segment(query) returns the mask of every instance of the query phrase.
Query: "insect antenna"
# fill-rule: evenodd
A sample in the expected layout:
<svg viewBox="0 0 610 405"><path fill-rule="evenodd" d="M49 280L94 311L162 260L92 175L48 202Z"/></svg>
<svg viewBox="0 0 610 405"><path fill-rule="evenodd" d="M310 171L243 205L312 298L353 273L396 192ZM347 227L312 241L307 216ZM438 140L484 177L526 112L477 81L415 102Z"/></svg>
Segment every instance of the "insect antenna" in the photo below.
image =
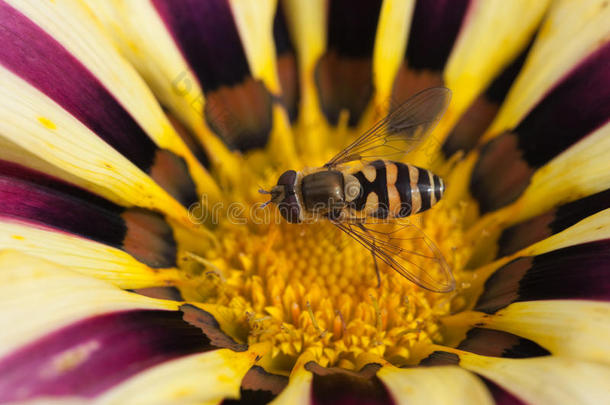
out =
<svg viewBox="0 0 610 405"><path fill-rule="evenodd" d="M271 191L264 190L261 186L261 188L259 188L258 192L261 194L267 195L271 195L272 194ZM261 204L260 207L262 209L264 208L272 202L272 200L270 200L266 202Z"/></svg>

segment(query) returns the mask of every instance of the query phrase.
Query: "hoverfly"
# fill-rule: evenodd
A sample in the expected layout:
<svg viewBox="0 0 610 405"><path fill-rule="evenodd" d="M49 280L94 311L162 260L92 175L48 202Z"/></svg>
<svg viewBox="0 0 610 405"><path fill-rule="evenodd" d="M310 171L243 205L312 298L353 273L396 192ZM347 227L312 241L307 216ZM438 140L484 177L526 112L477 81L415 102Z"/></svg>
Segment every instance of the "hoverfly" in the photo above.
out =
<svg viewBox="0 0 610 405"><path fill-rule="evenodd" d="M400 219L429 209L442 198L445 186L442 179L428 170L393 160L401 158L426 138L445 111L451 97L451 91L443 86L424 90L405 101L321 167L299 171L289 170L283 173L271 191L259 190L265 194L270 194L271 198L266 204L273 203L277 205L282 216L290 223L302 223L305 218L326 219L370 251L373 256L379 285L380 279L377 258L405 277L423 288L436 292L451 292L455 283L449 267L438 248L421 230L411 223L400 223ZM408 250L401 246L405 241L419 239L423 242L423 251ZM393 223L390 231L385 231L384 224Z"/></svg>

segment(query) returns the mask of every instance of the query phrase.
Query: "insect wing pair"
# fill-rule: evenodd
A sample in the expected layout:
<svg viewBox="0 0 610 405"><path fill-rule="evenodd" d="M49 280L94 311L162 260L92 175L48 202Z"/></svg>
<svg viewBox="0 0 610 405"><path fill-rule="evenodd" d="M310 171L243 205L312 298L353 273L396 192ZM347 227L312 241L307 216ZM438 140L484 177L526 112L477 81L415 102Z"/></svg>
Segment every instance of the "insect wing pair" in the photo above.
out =
<svg viewBox="0 0 610 405"><path fill-rule="evenodd" d="M371 252L375 258L380 260L411 281L425 289L436 292L451 292L455 287L455 283L449 266L437 246L424 233L421 229L407 219L395 218L384 222L373 218L366 219L330 221L338 228ZM400 160L407 153L422 143L441 118L446 109L451 97L451 92L447 88L438 87L425 90L415 95L396 108L324 165L325 168L340 170L343 165L358 161L363 164L379 159Z"/></svg>

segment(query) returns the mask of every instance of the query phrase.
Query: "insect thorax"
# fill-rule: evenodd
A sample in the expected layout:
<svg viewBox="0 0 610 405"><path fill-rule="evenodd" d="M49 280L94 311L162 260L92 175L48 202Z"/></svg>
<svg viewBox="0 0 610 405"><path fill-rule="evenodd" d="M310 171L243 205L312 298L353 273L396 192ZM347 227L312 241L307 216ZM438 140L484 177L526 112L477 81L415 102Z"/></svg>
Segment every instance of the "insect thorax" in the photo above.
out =
<svg viewBox="0 0 610 405"><path fill-rule="evenodd" d="M321 213L332 210L340 209L345 206L344 175L340 171L332 170L323 170L303 176L301 187L305 209L311 212Z"/></svg>

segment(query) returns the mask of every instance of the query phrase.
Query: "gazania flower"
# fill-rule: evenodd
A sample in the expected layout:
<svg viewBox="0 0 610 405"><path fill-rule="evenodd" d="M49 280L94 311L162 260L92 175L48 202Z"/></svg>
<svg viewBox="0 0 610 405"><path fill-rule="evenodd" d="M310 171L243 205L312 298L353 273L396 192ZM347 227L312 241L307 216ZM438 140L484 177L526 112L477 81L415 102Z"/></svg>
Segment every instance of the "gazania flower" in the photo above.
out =
<svg viewBox="0 0 610 405"><path fill-rule="evenodd" d="M610 160L610 7L607 1L348 0L146 0L138 1L0 0L0 402L192 403L360 404L473 403L599 404L610 399ZM434 241L453 270L457 289L449 293L427 292L383 265L378 288L370 252L343 236L330 223L286 224L276 211L255 209L266 200L256 190L274 185L283 170L320 166L398 102L425 88L443 85L453 90L452 104L428 141L404 160L433 171L448 185L441 203L411 219ZM417 253L420 241L414 240L408 249Z"/></svg>

